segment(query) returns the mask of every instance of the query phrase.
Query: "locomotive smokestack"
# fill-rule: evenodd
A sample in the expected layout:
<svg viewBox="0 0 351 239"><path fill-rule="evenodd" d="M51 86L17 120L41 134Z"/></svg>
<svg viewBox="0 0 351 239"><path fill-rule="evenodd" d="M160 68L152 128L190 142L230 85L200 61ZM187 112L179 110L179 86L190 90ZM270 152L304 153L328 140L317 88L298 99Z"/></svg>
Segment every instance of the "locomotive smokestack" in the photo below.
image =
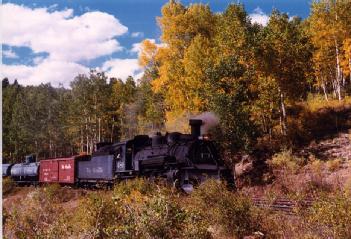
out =
<svg viewBox="0 0 351 239"><path fill-rule="evenodd" d="M189 120L189 124L191 127L191 134L196 137L199 137L201 134L201 126L203 122L202 120L198 119L191 119Z"/></svg>

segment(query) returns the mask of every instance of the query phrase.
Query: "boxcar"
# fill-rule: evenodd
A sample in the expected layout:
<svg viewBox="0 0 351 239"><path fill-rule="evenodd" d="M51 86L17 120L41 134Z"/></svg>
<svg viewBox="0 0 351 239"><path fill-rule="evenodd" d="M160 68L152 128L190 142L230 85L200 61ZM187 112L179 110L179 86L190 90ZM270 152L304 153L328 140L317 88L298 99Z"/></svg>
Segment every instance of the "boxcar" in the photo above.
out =
<svg viewBox="0 0 351 239"><path fill-rule="evenodd" d="M76 171L76 161L77 161L82 157L80 156L72 156L74 157L66 158L59 158L43 160L40 161L41 165L40 166L40 171L39 182L44 183L54 183L73 184L75 183Z"/></svg>
<svg viewBox="0 0 351 239"><path fill-rule="evenodd" d="M44 183L53 183L58 182L58 174L59 176L58 167L58 160L56 159L50 159L46 160L41 160L40 162L41 166L40 164L39 182Z"/></svg>
<svg viewBox="0 0 351 239"><path fill-rule="evenodd" d="M60 177L58 179L60 183L64 183L71 184L75 183L76 169L76 160L78 160L78 158L76 157L74 158L60 159L58 162L59 173L58 177Z"/></svg>

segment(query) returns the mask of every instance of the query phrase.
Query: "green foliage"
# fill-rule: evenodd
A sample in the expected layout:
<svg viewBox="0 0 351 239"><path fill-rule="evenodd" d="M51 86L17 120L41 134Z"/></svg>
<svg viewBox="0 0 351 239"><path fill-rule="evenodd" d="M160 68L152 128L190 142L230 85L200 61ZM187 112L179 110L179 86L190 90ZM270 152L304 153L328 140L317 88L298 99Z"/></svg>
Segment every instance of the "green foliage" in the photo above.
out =
<svg viewBox="0 0 351 239"><path fill-rule="evenodd" d="M133 191L137 191L143 195L150 195L156 192L157 188L157 186L152 182L142 178L135 178L137 179L130 180L126 180L122 181L115 186L114 189L113 194L115 199L117 200L117 198L122 197L129 196Z"/></svg>
<svg viewBox="0 0 351 239"><path fill-rule="evenodd" d="M202 214L196 210L190 209L186 209L177 199L178 197L165 187L142 179L137 179L122 182L115 186L112 195L106 194L93 193L87 198L80 203L77 215L72 220L78 225L74 230L77 235L83 235L96 238L182 238L210 238L210 234L207 230L208 224L204 222Z"/></svg>
<svg viewBox="0 0 351 239"><path fill-rule="evenodd" d="M88 197L81 202L81 207L78 209L74 219L73 218L74 225L79 227L78 231L86 237L91 238L105 238L113 235L114 231L116 230L115 225L119 222L121 218L120 213L113 203L110 197L96 193L91 193Z"/></svg>
<svg viewBox="0 0 351 239"><path fill-rule="evenodd" d="M270 162L269 162L273 169L284 170L295 173L296 171L306 163L304 159L302 158L296 157L298 156L293 155L291 150L283 150L282 152L275 154Z"/></svg>
<svg viewBox="0 0 351 239"><path fill-rule="evenodd" d="M250 100L250 96L248 90L248 79L245 78L245 69L243 65L241 65L235 57L231 57L222 62L208 73L212 87L210 96L212 109L217 113L220 118L220 122L223 136L219 137L219 141L222 141L226 148L233 152L242 149L248 150L254 142L256 130L255 124L250 120L250 108L249 104Z"/></svg>
<svg viewBox="0 0 351 239"><path fill-rule="evenodd" d="M3 83L3 118L4 158L11 162L23 161L23 157L30 153L36 153L39 159L50 157L59 157L77 154L79 152L92 153L95 143L103 141L116 141L122 138L130 138L139 133L147 133L151 131L162 130L163 126L163 97L152 92L150 81L144 79L138 87L133 78L129 77L125 83L118 79L111 79L109 84L104 73L91 71L89 75L79 75L71 83L71 89L55 88L48 84L35 87L31 86L23 87L16 82L11 84L4 78Z"/></svg>
<svg viewBox="0 0 351 239"><path fill-rule="evenodd" d="M228 191L225 185L214 180L208 180L197 189L191 196L194 206L204 213L205 217L208 218L210 224L218 226L222 229L225 234L228 234L237 238L241 238L246 235L249 235L259 229L259 225L257 223L258 218L255 212L254 207L251 201L248 197Z"/></svg>

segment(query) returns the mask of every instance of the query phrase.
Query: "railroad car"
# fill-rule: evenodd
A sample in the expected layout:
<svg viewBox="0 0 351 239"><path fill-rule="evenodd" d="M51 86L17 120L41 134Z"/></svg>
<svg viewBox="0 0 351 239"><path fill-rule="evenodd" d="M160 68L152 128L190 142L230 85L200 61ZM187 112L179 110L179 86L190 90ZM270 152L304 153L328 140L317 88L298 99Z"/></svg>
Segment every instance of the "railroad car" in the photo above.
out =
<svg viewBox="0 0 351 239"><path fill-rule="evenodd" d="M2 164L2 176L5 177L9 177L11 174L11 166L12 168L13 164Z"/></svg>
<svg viewBox="0 0 351 239"><path fill-rule="evenodd" d="M55 158L43 160L40 161L39 182L42 183L52 183L71 184L75 184L77 180L77 163L81 160L86 160L91 157L88 155L80 155L76 156L62 158Z"/></svg>
<svg viewBox="0 0 351 239"><path fill-rule="evenodd" d="M36 158L35 155L30 155L26 156L25 161L24 163L15 164L11 167L10 174L12 179L18 183L37 183L39 178L39 162L36 162Z"/></svg>

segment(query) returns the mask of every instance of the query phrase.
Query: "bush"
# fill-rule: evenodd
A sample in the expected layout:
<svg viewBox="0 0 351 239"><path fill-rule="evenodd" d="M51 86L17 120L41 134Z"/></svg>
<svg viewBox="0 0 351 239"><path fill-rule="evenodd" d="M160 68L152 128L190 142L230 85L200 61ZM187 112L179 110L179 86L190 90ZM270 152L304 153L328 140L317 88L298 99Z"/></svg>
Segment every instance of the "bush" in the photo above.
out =
<svg viewBox="0 0 351 239"><path fill-rule="evenodd" d="M30 194L13 208L6 218L6 226L8 234L7 238L64 238L69 236L70 231L66 223L65 214L64 210L58 204L54 204L52 200L48 198L43 189L37 189Z"/></svg>
<svg viewBox="0 0 351 239"><path fill-rule="evenodd" d="M137 179L124 181L116 185L112 193L93 193L87 198L81 201L74 222L78 227L74 229L78 237L101 238L210 238L210 234L208 230L208 225L202 214L194 209L184 208L179 201L178 194L174 194L169 188L143 179Z"/></svg>
<svg viewBox="0 0 351 239"><path fill-rule="evenodd" d="M297 170L305 164L305 160L302 158L297 157L293 155L291 150L284 150L279 153L275 154L272 159L272 160L269 161L270 166L274 169L278 170L282 170L290 172L296 173Z"/></svg>
<svg viewBox="0 0 351 239"><path fill-rule="evenodd" d="M78 209L74 219L73 218L74 223L72 223L78 227L74 230L79 234L78 238L83 236L81 234L85 235L82 237L95 238L105 238L113 235L115 231L119 221L121 217L117 207L115 207L111 197L100 193L94 192L80 202L80 206Z"/></svg>
<svg viewBox="0 0 351 239"><path fill-rule="evenodd" d="M334 196L327 196L323 197L314 203L308 214L307 218L311 226L315 228L322 233L322 238L351 238L351 199L346 195L340 193Z"/></svg>
<svg viewBox="0 0 351 239"><path fill-rule="evenodd" d="M3 195L6 195L10 193L14 190L16 185L14 181L11 178L7 177L5 178L3 178L2 185L2 191Z"/></svg>
<svg viewBox="0 0 351 239"><path fill-rule="evenodd" d="M157 187L155 183L143 178L137 178L135 179L122 181L116 185L115 186L113 192L113 197L116 199L125 197L130 195L132 192L137 191L141 194L144 195L150 195L154 194L157 190Z"/></svg>
<svg viewBox="0 0 351 239"><path fill-rule="evenodd" d="M201 184L199 188L195 190L191 196L192 206L203 212L210 225L220 227L225 233L241 238L244 236L249 235L259 229L257 222L258 218L255 209L250 199L247 197L237 193L230 192L225 185L214 180L208 180L203 184Z"/></svg>

